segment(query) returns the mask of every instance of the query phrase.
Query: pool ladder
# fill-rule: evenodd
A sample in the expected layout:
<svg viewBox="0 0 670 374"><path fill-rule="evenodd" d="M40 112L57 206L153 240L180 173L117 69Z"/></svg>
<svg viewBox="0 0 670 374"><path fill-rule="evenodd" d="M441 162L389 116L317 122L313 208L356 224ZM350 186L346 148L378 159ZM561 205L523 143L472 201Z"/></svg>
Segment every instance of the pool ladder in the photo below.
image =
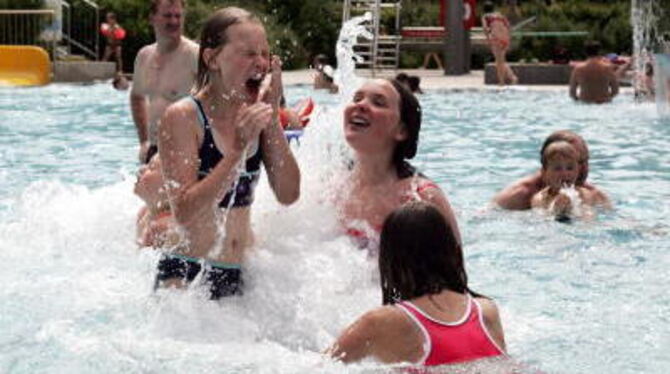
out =
<svg viewBox="0 0 670 374"><path fill-rule="evenodd" d="M377 72L385 70L397 70L399 65L400 45L401 38L400 31L400 20L401 0L344 0L343 11L343 22L347 21L353 17L360 16L367 12L372 13L372 20L367 26L368 30L373 36L372 40L359 38L354 46L354 51L366 60L357 64L357 68L366 68L371 70L372 76ZM388 17L390 12L393 18L394 26L393 30L389 30L384 26L382 17ZM391 8L391 12L383 11Z"/></svg>

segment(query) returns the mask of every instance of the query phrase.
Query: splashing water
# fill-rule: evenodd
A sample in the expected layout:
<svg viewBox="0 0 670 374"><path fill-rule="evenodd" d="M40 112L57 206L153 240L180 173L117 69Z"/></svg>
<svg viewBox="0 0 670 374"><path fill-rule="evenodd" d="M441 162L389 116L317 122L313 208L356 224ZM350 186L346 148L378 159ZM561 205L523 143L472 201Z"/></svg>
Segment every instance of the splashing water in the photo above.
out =
<svg viewBox="0 0 670 374"><path fill-rule="evenodd" d="M655 96L656 104L659 115L665 117L670 116L670 49L664 54L655 54L655 66L654 70L655 74L654 78L655 80Z"/></svg>
<svg viewBox="0 0 670 374"><path fill-rule="evenodd" d="M336 54L338 66L334 76L334 81L340 89L341 97L346 100L350 98L355 90L362 84L362 79L356 76L355 71L356 64L361 62L365 59L354 52L354 46L359 38L373 39L373 35L367 28L365 24L372 21L372 12L367 12L363 15L358 17L354 17L343 24L339 36L336 46Z"/></svg>
<svg viewBox="0 0 670 374"><path fill-rule="evenodd" d="M667 91L667 88L661 85L668 76L668 71L663 69L663 64L656 61L654 53L662 52L667 54L670 53L670 39L666 40L670 34L670 30L663 30L660 25L660 22L663 18L668 16L668 9L664 8L661 1L657 0L631 0L631 23L633 27L633 46L634 66L633 86L636 92L646 92L645 82L644 84L645 65L651 63L655 65L655 71L654 80L656 81L657 93ZM667 114L668 110L668 99L663 99L659 100L658 94L656 98L658 112L662 115ZM664 94L663 98L668 98Z"/></svg>

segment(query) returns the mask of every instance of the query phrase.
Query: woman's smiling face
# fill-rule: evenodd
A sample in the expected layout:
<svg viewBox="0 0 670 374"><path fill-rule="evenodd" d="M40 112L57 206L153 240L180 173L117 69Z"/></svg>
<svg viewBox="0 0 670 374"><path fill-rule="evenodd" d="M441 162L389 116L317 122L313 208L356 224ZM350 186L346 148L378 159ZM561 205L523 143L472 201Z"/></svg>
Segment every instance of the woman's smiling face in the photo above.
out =
<svg viewBox="0 0 670 374"><path fill-rule="evenodd" d="M398 141L402 141L406 136L405 130L400 122L399 102L400 96L391 83L385 80L374 80L365 83L354 95L352 102L347 105L344 111L344 129L345 137L350 146L360 152L392 151Z"/></svg>

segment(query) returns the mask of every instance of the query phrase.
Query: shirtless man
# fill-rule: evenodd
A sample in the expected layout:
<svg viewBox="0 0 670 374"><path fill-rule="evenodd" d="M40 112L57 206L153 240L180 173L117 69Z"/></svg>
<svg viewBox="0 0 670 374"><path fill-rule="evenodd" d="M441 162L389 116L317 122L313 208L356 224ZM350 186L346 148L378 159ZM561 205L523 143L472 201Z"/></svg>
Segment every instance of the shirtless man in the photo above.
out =
<svg viewBox="0 0 670 374"><path fill-rule="evenodd" d="M541 169L533 174L520 179L508 186L496 195L493 200L498 206L504 209L515 210L526 210L531 208L531 200L534 195L546 187L545 183L542 178ZM547 147L551 144L558 141L564 141L570 143L578 153L578 159L579 175L575 183L576 186L585 188L601 195L606 199L606 195L600 191L593 185L587 182L589 167L588 163L589 153L586 143L580 136L573 132L568 130L560 130L553 133L546 138L540 153L542 155Z"/></svg>
<svg viewBox="0 0 670 374"><path fill-rule="evenodd" d="M194 84L197 72L198 44L182 36L184 13L184 0L151 0L150 21L153 27L156 39L156 43L143 47L139 52L135 61L133 83L130 96L130 101L133 119L137 129L140 143L139 158L142 163L147 163L153 154L157 153L157 124L168 105L187 95Z"/></svg>
<svg viewBox="0 0 670 374"><path fill-rule="evenodd" d="M594 41L586 42L585 49L587 59L585 62L574 67L570 80L570 95L573 99L582 101L588 103L604 103L609 102L619 93L619 83L616 75L609 63L599 56L599 43Z"/></svg>

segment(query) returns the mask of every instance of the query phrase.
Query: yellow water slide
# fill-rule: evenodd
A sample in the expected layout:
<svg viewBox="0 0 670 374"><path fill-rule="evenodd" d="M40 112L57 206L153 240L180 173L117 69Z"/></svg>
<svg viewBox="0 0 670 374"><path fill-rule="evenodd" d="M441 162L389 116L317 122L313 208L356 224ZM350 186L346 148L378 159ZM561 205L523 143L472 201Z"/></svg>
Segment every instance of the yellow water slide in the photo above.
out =
<svg viewBox="0 0 670 374"><path fill-rule="evenodd" d="M20 46L0 45L0 86L34 86L45 85L49 83L51 79L51 66L48 54L44 49L34 46Z"/></svg>

